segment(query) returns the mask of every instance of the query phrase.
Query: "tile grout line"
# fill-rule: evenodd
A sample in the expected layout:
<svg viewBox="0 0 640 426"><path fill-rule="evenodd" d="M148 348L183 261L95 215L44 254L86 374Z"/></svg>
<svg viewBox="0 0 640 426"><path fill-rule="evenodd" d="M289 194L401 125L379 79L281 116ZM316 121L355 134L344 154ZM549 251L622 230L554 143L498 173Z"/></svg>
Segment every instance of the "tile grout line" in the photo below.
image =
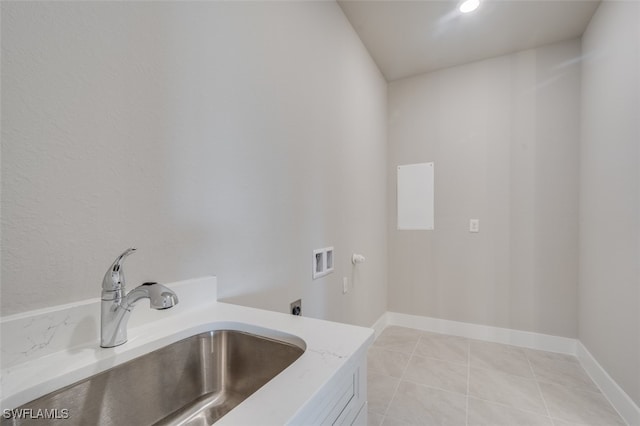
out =
<svg viewBox="0 0 640 426"><path fill-rule="evenodd" d="M499 375L510 376L510 377L531 382L536 382L540 381L533 377L528 377L516 374L495 368L475 365L474 368L487 372L495 373ZM541 382L545 383L544 381Z"/></svg>
<svg viewBox="0 0 640 426"><path fill-rule="evenodd" d="M453 361L435 357L433 356L427 356L419 354L414 354L415 357L421 358L426 360L439 362L443 363L447 363L459 365L468 365L468 358L467 356L467 361L463 362L457 361Z"/></svg>
<svg viewBox="0 0 640 426"><path fill-rule="evenodd" d="M528 354L525 351L525 357L527 360L529 366L534 378L536 385L537 388L542 400L548 417L553 425L555 425L555 422L551 416L545 399L543 394L541 390L540 383L534 370Z"/></svg>
<svg viewBox="0 0 640 426"><path fill-rule="evenodd" d="M431 385L415 381L408 378L403 378L402 381L416 385L420 387L438 391L451 394L462 396L466 396L465 393L460 392Z"/></svg>
<svg viewBox="0 0 640 426"><path fill-rule="evenodd" d="M410 355L406 365L396 386L382 418L382 424L386 420L387 414L394 399L398 391L400 385L405 375L412 358L416 350L421 338L420 335L416 342Z"/></svg>
<svg viewBox="0 0 640 426"><path fill-rule="evenodd" d="M490 404L499 406L516 411L523 412L528 414L535 415L543 417L549 417L544 413L536 411L531 409L527 409L513 406L503 402L487 399L481 397L475 396L471 397L469 394L469 399L473 398L475 400L485 402ZM422 383L409 380L405 378L401 381L414 384L420 387L436 390L441 392L453 394L462 396L462 394L458 392L429 385ZM386 377L392 377L391 375Z"/></svg>
<svg viewBox="0 0 640 426"><path fill-rule="evenodd" d="M506 403L486 399L475 396L469 398L472 398L475 400L487 403L492 405L496 405L504 408L532 415L535 415L541 417L550 418L552 417L547 416L543 413L531 410L513 406Z"/></svg>
<svg viewBox="0 0 640 426"><path fill-rule="evenodd" d="M434 356L430 356L414 353L410 356L413 356L424 359L444 363L449 363L459 365L467 365L469 360L467 356L467 361L459 361L457 360L453 361L441 358L438 358ZM398 351L385 348L375 347L382 351L389 352L394 354L398 354L409 355L405 352ZM390 375L380 371L376 371L382 374Z"/></svg>

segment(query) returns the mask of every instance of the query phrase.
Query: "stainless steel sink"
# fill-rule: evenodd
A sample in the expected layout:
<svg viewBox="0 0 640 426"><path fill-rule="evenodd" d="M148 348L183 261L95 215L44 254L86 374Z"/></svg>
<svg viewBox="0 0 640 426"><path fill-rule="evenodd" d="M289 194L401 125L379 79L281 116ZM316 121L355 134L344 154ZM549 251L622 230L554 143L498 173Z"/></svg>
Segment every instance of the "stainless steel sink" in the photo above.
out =
<svg viewBox="0 0 640 426"><path fill-rule="evenodd" d="M215 422L299 358L305 350L292 344L238 331L228 330L217 330L194 336L172 344L30 402L18 408L31 409L32 417L44 413L38 409L46 409L60 417L67 417L64 410L68 410L68 418L56 420L30 419L3 420L2 425L56 424L65 425L121 425L209 425Z"/></svg>

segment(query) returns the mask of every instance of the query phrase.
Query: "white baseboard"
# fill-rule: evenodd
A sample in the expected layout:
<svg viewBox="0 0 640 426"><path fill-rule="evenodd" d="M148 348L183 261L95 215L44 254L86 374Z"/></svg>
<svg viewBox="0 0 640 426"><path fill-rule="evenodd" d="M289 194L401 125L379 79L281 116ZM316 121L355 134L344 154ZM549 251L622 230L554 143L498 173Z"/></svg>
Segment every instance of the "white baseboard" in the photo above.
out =
<svg viewBox="0 0 640 426"><path fill-rule="evenodd" d="M385 312L374 324L376 339L387 326L400 326L438 333L453 335L480 340L506 344L553 352L568 354L576 356L585 370L618 412L630 426L640 426L640 409L600 365L579 340L570 338L476 324L391 312Z"/></svg>
<svg viewBox="0 0 640 426"><path fill-rule="evenodd" d="M391 312L386 312L383 316L387 325L402 326L432 332L454 335L469 338L547 351L576 355L576 340L570 338L496 327L427 317Z"/></svg>
<svg viewBox="0 0 640 426"><path fill-rule="evenodd" d="M640 408L634 402L610 376L597 361L582 343L583 342L577 341L577 352L576 356L585 370L618 412L629 425L636 426L640 426Z"/></svg>
<svg viewBox="0 0 640 426"><path fill-rule="evenodd" d="M374 329L375 333L375 338L377 339L382 332L387 326L388 324L388 320L387 318L389 313L385 311L379 318L379 319L370 327Z"/></svg>

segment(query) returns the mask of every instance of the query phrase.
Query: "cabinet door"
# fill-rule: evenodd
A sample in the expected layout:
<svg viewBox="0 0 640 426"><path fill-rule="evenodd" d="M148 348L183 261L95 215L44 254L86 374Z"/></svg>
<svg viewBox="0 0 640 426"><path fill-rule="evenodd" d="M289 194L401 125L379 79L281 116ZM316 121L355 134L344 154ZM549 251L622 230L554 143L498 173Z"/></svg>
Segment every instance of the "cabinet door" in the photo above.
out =
<svg viewBox="0 0 640 426"><path fill-rule="evenodd" d="M354 426L367 426L368 418L368 403L366 400L365 402L362 406L353 423L351 424Z"/></svg>

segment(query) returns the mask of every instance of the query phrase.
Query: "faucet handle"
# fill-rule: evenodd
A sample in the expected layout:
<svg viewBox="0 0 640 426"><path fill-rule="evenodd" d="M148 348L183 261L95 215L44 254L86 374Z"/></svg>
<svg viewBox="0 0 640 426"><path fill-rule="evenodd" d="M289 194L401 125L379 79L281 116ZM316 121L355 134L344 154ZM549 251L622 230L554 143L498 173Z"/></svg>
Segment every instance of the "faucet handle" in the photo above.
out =
<svg viewBox="0 0 640 426"><path fill-rule="evenodd" d="M125 280L124 273L122 266L124 259L131 254L137 250L134 248L129 248L116 258L113 263L106 272L103 279L102 288L103 291L116 291L124 289Z"/></svg>

